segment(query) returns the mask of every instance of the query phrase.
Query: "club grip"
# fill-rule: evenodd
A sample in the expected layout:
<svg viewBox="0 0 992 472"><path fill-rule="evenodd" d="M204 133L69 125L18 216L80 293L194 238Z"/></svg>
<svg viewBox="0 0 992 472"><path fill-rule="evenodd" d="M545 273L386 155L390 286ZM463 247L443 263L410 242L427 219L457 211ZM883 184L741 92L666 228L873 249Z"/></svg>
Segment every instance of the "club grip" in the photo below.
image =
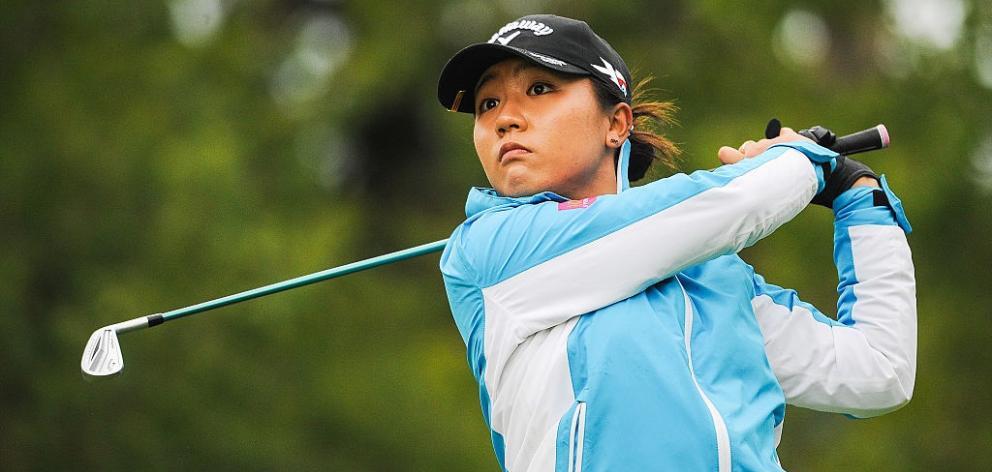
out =
<svg viewBox="0 0 992 472"><path fill-rule="evenodd" d="M828 148L842 155L848 155L886 148L890 145L889 133L883 123L874 127L848 135L838 137L831 131L821 126L816 126L798 131L799 134L808 138L820 145ZM770 139L779 136L782 127L781 122L776 118L772 118L767 125L765 132L765 138Z"/></svg>
<svg viewBox="0 0 992 472"><path fill-rule="evenodd" d="M885 148L889 146L890 140L888 132L884 125L880 124L872 128L837 138L835 142L830 148L839 154L848 155Z"/></svg>

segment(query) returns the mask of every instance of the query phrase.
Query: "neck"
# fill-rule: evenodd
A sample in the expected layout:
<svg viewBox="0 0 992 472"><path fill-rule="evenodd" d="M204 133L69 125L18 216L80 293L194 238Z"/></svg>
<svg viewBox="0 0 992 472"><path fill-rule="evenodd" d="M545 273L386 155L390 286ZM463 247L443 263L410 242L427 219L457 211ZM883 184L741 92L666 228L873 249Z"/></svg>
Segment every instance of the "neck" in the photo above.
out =
<svg viewBox="0 0 992 472"><path fill-rule="evenodd" d="M617 193L616 176L612 161L609 166L604 166L599 169L590 181L584 185L574 188L564 189L560 192L555 192L569 199L578 200L586 198Z"/></svg>
<svg viewBox="0 0 992 472"><path fill-rule="evenodd" d="M616 151L610 149L603 155L603 165L599 167L593 179L590 180L589 185L577 192L574 192L575 196L568 196L573 199L579 199L602 195L609 195L616 194L620 192L618 181L621 178L626 179L626 170L621 174L617 166L623 165L626 167L627 163L623 161L623 148ZM630 187L628 182L623 188ZM624 146L629 146L626 142Z"/></svg>

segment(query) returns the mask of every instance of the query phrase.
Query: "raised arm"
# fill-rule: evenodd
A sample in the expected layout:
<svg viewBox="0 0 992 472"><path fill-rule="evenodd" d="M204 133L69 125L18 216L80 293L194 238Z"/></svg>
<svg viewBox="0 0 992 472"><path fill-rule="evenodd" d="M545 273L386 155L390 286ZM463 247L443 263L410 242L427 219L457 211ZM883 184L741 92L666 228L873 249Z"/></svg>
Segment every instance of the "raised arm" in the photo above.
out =
<svg viewBox="0 0 992 472"><path fill-rule="evenodd" d="M840 281L838 288L837 320L830 319L812 306L801 301L795 292L766 283L759 275L755 275L755 297L752 304L764 337L769 360L790 404L823 411L846 413L858 417L876 416L899 408L911 399L915 380L917 327L914 270L905 234L910 230L898 201L882 179L884 190L860 187L847 191L834 201L835 225L834 257Z"/></svg>
<svg viewBox="0 0 992 472"><path fill-rule="evenodd" d="M798 214L824 184L819 167L810 163L830 160L835 154L824 148L809 143L797 143L771 149L759 156L710 171L681 174L618 194L601 196L579 208L553 202L519 206L509 211L490 211L470 220L456 231L442 259L442 271L449 283L474 285L481 288L487 321L487 337L495 336L512 345L530 335L628 297L686 267L739 250L756 242ZM458 325L466 336L472 321L463 318Z"/></svg>

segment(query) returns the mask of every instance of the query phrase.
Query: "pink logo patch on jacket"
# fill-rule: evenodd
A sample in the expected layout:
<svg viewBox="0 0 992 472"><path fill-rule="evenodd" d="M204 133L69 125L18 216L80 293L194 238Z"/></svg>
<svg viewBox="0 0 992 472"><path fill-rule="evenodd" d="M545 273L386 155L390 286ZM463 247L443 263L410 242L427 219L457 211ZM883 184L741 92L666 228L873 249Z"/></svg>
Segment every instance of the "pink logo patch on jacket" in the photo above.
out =
<svg viewBox="0 0 992 472"><path fill-rule="evenodd" d="M597 197L589 197L579 200L571 200L563 202L558 202L558 211L577 209L582 209L590 207L595 201Z"/></svg>

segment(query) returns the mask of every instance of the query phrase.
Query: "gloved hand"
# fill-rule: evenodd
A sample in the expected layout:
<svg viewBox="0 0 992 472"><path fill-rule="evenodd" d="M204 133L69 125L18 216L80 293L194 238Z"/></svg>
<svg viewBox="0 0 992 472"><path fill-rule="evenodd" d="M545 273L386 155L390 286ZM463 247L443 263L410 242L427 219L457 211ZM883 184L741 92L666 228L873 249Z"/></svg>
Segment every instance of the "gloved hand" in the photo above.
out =
<svg viewBox="0 0 992 472"><path fill-rule="evenodd" d="M877 183L878 177L868 166L861 162L840 154L835 160L835 165L831 171L828 164L823 164L825 183L824 189L813 198L811 203L831 208L835 198L845 191L849 189L862 177L872 177Z"/></svg>

